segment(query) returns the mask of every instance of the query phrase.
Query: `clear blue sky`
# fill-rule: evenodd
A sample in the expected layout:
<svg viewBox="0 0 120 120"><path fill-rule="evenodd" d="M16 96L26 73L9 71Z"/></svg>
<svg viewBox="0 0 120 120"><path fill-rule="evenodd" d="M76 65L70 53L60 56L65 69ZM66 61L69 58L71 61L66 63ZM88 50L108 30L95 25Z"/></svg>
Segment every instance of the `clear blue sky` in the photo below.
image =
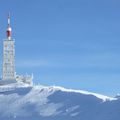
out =
<svg viewBox="0 0 120 120"><path fill-rule="evenodd" d="M2 43L4 38L7 38L5 33L7 25L7 14L9 10L11 13L11 21L13 33L13 38L15 39L16 53L16 70L17 74L29 74L34 73L34 82L39 83L45 85L56 85L63 86L68 88L81 89L104 94L106 95L113 96L120 92L120 0L1 0L0 3L0 50L2 54ZM2 68L2 56L0 53L0 64Z"/></svg>

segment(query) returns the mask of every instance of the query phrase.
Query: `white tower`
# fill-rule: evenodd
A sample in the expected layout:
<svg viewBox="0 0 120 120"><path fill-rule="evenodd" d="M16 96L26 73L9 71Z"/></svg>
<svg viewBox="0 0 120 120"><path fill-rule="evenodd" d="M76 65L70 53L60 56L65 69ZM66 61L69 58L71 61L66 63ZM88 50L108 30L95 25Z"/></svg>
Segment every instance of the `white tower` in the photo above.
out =
<svg viewBox="0 0 120 120"><path fill-rule="evenodd" d="M10 14L8 14L8 23L7 32L6 30L7 37L3 42L3 65L2 76L2 80L15 80L15 67L14 58L15 54L14 45L14 41L11 37L11 32L12 30L10 26Z"/></svg>

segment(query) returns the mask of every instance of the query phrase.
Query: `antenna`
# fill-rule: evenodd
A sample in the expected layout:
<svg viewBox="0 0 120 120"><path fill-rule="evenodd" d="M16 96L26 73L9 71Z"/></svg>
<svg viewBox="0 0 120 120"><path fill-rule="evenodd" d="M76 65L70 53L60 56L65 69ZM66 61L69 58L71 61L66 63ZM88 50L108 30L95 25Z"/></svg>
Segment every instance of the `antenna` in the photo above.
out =
<svg viewBox="0 0 120 120"><path fill-rule="evenodd" d="M10 28L10 11L8 14L8 25Z"/></svg>
<svg viewBox="0 0 120 120"><path fill-rule="evenodd" d="M8 19L7 17L8 21L8 26L6 31L7 35L7 37L10 41L11 36L11 32L12 30L10 26L10 11L8 14Z"/></svg>

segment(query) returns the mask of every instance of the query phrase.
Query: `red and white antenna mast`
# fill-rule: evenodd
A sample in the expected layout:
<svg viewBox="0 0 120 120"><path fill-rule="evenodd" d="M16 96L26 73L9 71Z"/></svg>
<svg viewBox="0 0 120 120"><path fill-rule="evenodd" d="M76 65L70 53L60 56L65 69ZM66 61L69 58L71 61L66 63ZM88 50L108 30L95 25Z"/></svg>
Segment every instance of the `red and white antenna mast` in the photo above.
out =
<svg viewBox="0 0 120 120"><path fill-rule="evenodd" d="M11 36L12 28L11 30L10 23L10 13L8 13L8 26L6 31L7 37L10 41Z"/></svg>

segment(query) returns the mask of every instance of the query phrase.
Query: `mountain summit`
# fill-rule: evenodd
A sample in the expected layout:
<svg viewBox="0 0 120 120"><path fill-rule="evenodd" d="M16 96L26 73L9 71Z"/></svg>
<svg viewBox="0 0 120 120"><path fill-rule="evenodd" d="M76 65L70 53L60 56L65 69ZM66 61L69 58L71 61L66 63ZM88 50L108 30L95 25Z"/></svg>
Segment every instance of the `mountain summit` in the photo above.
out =
<svg viewBox="0 0 120 120"><path fill-rule="evenodd" d="M0 86L0 120L52 120L120 120L120 99L118 98L112 98L105 96L97 94L79 90L75 90L67 89L61 87L49 86L51 87L39 86L32 86L18 83L14 83L10 85Z"/></svg>

